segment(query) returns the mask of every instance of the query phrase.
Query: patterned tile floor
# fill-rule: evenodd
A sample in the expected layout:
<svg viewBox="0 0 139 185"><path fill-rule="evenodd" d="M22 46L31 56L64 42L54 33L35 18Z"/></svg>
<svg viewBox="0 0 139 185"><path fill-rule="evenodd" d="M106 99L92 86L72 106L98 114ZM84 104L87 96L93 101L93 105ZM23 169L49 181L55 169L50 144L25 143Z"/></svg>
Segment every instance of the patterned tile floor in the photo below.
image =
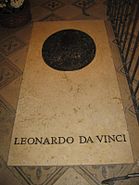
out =
<svg viewBox="0 0 139 185"><path fill-rule="evenodd" d="M7 29L0 26L0 185L69 185L101 185L101 181L104 179L116 176L124 175L135 172L139 172L139 168L137 164L129 165L86 166L60 167L50 167L48 166L44 167L39 166L33 167L8 167L6 163L8 155L8 152L13 125L15 113L16 108L18 99L19 92L22 75L24 68L27 51L32 24L29 24L21 28L13 29ZM32 18L33 21L43 21L66 20L99 19L107 20L106 13L106 2L103 0L30 0L31 4ZM114 183L116 185L139 185L139 179L135 178L137 179L122 181ZM129 112L128 118L134 121L135 117ZM123 74L119 70L118 72L119 78L124 78ZM82 8L83 4L85 7L84 11ZM110 40L112 39L110 36Z"/></svg>

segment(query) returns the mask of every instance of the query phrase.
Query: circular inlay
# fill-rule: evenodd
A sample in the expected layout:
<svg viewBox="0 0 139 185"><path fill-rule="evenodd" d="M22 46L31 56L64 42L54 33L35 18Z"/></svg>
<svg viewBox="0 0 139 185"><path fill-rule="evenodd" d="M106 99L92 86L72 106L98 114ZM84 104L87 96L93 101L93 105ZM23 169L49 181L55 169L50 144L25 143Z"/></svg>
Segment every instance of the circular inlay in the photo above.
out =
<svg viewBox="0 0 139 185"><path fill-rule="evenodd" d="M87 34L81 31L72 29L67 29L69 30L65 30L59 31L49 36L45 41L42 48L42 55L44 60L46 64L55 69L63 71L71 71L80 69L86 66L90 63L91 63L95 56L96 51L96 47L94 42L92 38Z"/></svg>

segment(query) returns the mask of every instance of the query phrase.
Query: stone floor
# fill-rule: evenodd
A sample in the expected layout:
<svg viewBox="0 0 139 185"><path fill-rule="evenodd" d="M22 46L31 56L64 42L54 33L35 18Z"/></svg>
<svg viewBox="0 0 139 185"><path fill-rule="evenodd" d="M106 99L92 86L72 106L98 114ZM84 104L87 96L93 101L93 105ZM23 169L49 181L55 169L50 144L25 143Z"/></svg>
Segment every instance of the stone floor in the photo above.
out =
<svg viewBox="0 0 139 185"><path fill-rule="evenodd" d="M29 40L31 32L32 24L29 24L21 28L13 29L7 29L0 26L0 185L61 185L61 184L66 185L101 185L102 180L116 176L120 176L125 175L129 173L139 172L138 164L125 165L89 166L76 166L70 167L66 166L62 167L37 166L29 167L8 167L6 163L7 163L8 152L13 125L21 81L25 63ZM86 8L86 13L82 12L82 0L31 0L32 21L43 21L66 20L100 19L107 20L106 13L106 3L104 0L88 1L86 0L87 3ZM125 106L125 110L128 120L133 123L136 119L130 108L132 104L130 100L130 95L128 95L123 93L122 95ZM139 178L135 179L129 180L116 182L115 185L139 185ZM121 71L121 65L119 64L115 64L117 68L117 73L118 79L125 80L125 76ZM116 47L112 43L113 38L108 23L108 31L110 38L110 43L113 51L115 51L114 47ZM122 84L119 88L123 89ZM126 88L124 92L127 92ZM117 59L119 57L116 55ZM111 155L110 153L107 155Z"/></svg>

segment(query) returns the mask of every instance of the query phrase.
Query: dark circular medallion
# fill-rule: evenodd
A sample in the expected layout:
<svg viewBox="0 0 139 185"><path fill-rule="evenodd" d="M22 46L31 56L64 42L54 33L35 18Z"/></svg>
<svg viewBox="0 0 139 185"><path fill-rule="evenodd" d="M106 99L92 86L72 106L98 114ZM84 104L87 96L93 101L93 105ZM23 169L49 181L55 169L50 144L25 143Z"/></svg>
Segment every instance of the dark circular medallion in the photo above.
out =
<svg viewBox="0 0 139 185"><path fill-rule="evenodd" d="M47 64L51 67L58 70L67 71L71 71L80 69L88 65L94 59L96 51L96 47L94 42L92 38L87 34L81 31L72 29L67 29L69 30L65 30L59 31L53 34L46 39L43 45L42 50L42 55L45 62Z"/></svg>

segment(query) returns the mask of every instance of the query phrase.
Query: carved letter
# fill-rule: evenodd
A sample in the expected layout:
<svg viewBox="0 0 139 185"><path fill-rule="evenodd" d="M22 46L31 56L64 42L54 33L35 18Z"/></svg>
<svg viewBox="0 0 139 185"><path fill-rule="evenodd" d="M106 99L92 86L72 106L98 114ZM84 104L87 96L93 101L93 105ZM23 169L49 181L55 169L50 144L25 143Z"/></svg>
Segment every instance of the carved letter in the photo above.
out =
<svg viewBox="0 0 139 185"><path fill-rule="evenodd" d="M74 138L72 137L68 137L66 140L66 141L68 144L72 144L74 142Z"/></svg>
<svg viewBox="0 0 139 185"><path fill-rule="evenodd" d="M15 138L14 144L16 145L20 144L18 140L18 138ZM18 141L18 142L17 143L17 141Z"/></svg>
<svg viewBox="0 0 139 185"><path fill-rule="evenodd" d="M86 143L87 140L85 136L79 136L80 142L81 144Z"/></svg>
<svg viewBox="0 0 139 185"><path fill-rule="evenodd" d="M98 136L100 135L96 136L96 138L100 141L98 142L102 142L104 135Z"/></svg>
<svg viewBox="0 0 139 185"><path fill-rule="evenodd" d="M89 136L87 140L87 143L94 143L91 137Z"/></svg>

